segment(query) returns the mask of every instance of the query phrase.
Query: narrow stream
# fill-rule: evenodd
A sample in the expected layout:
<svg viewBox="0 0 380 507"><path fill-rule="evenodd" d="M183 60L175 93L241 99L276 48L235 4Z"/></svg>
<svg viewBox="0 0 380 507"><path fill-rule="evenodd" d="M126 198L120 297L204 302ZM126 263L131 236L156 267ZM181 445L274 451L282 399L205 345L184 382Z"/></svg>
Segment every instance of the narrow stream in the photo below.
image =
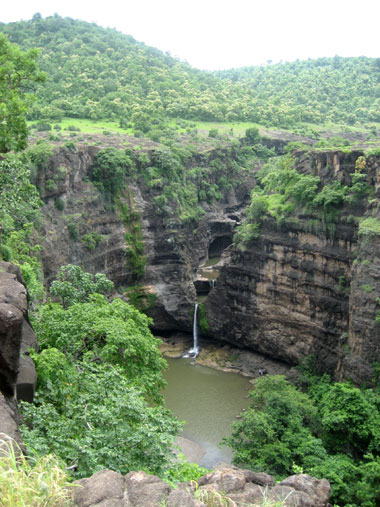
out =
<svg viewBox="0 0 380 507"><path fill-rule="evenodd" d="M165 373L165 379L169 383L164 393L167 405L179 419L187 421L183 431L180 435L197 443L204 449L205 453L199 464L206 467L211 468L221 462L230 463L233 456L232 450L224 446L218 446L223 437L231 434L231 426L242 409L249 407L249 401L246 397L252 386L247 378L237 374L223 372L196 364L191 364L193 359L172 359L168 358L168 369Z"/></svg>

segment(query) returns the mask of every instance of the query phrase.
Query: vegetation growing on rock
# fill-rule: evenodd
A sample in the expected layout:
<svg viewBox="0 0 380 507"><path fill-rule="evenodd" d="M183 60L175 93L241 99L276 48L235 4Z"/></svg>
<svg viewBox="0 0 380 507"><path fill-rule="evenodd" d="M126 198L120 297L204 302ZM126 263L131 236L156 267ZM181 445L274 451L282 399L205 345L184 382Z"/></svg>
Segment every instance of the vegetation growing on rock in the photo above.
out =
<svg viewBox="0 0 380 507"><path fill-rule="evenodd" d="M344 205L355 208L370 193L370 188L366 181L366 174L361 173L359 167L351 176L351 185L344 185L339 181L335 180L323 185L320 178L309 173L305 174L295 168L295 159L288 154L281 157L271 159L258 173L259 184L251 192L251 202L247 212L247 218L235 237L235 243L244 245L252 240L257 239L260 233L260 227L267 215L274 218L278 226L286 226L286 221L297 215L307 215L310 221L317 219L321 225L322 223L324 235L333 234L340 212ZM377 219L369 217L360 221L359 230L359 235L375 233L376 229ZM365 161L365 157L361 156L359 158Z"/></svg>
<svg viewBox="0 0 380 507"><path fill-rule="evenodd" d="M364 58L331 58L214 73L202 72L116 32L55 15L45 20L38 16L29 21L0 26L0 30L29 51L22 53L0 33L0 56L6 64L0 74L0 153L26 147L26 106L31 98L24 94L24 84L16 81L9 91L3 83L22 69L27 82L38 84L44 76L36 66L37 54L32 47L40 47L40 65L47 73L47 82L37 89L37 100L27 113L40 137L23 155L7 154L0 162L0 186L1 258L19 263L33 302L33 322L40 341L40 353L33 353L39 376L35 404L23 404L25 442L40 454L54 453L72 469L72 476L83 477L105 467L125 473L133 469L146 469L172 481L196 479L202 471L195 464L173 463L172 444L181 425L165 407L162 398L164 361L149 327L151 321L136 309L149 310L157 298L144 279L148 257L143 240L143 206L137 207L131 187L137 186L158 221L175 277L191 279L195 262L186 258L197 236L207 235L204 217L228 216L228 236L244 214L244 200L253 187L245 221L235 236L235 243L244 250L251 246L269 221L277 231L300 232L332 240L337 226L349 226L359 237L355 270L363 275L359 296L370 300L373 324L380 321L375 268L370 279L366 271L371 267L380 231L377 199L367 170L375 167L378 148L355 154L345 135L351 135L355 128L366 127L357 139L377 142L379 60ZM326 377L309 379L307 393L301 392L281 378L269 376L258 381L251 395L252 407L235 426L231 437L225 441L237 451L236 462L253 469L273 472L280 477L300 470L331 480L335 502L372 507L378 502L379 455L379 398L377 390L357 388L345 383L331 384ZM76 257L100 254L100 246L107 242L104 223L89 223L86 206L89 202L105 213L119 213L124 230L123 265L141 285L121 288L133 305L117 298L109 301L103 294L112 292L114 285L103 273L92 275L73 263L60 268L48 293L44 292L40 245L44 232L40 207L43 203L57 230L62 224ZM345 315L352 274L341 265L351 265L352 250L341 263L329 250L322 260L333 264L325 293L308 310L314 328L321 334L329 332L339 344L328 344L341 362L356 356L342 353L351 346L330 317L319 320L318 305L334 300L334 309ZM81 143L87 140L75 122L84 119L118 121L118 131L135 135L114 140L104 121L101 149L86 151ZM352 157L349 176L340 171L338 154L333 171L328 162L313 166L313 153L338 148ZM293 143L266 137L253 123L268 127L288 127L305 138L292 136ZM207 314L208 305L199 305L199 325L204 334L211 333L214 324ZM78 183L84 194L81 211L70 200L69 187ZM327 121L341 124L341 130L320 138L319 126ZM297 285L297 255L292 256L292 287ZM251 275L251 265L240 277L244 292ZM239 140L232 134L237 120L245 133ZM89 167L77 179L71 174L74 166ZM229 301L237 310L240 291L236 289ZM308 285L316 265L305 264ZM353 245L353 234L338 238ZM294 248L289 240L284 253ZM269 289L276 295L275 280L272 285ZM361 337L361 344L373 336ZM234 263L242 252L235 252Z"/></svg>

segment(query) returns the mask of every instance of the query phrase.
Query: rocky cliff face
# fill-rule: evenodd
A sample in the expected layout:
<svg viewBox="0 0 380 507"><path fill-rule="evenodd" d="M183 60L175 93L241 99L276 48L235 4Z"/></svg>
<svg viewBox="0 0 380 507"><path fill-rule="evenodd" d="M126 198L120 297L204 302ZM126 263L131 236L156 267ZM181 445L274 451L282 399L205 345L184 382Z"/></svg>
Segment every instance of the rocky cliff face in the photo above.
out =
<svg viewBox="0 0 380 507"><path fill-rule="evenodd" d="M90 171L98 147L83 146L74 152L62 147L56 150L47 170L41 174L37 182L42 191L42 197L46 203L44 207L43 246L42 250L45 279L48 285L55 278L60 266L68 263L79 264L88 272L104 272L119 288L137 284L126 262L128 245L125 239L126 228L117 209L106 208L101 196L89 180ZM210 247L213 255L220 255L225 245L231 243L235 226L241 219L241 212L245 207L253 181L248 177L227 194L223 201L212 206L205 205L205 215L196 227L183 224L173 216L163 217L157 213L151 191L142 180L126 182L134 207L141 217L144 248L147 264L144 277L140 281L149 293L155 294L156 302L150 313L154 319L156 331L192 330L192 311L196 298L194 283L200 262L208 259ZM83 241L83 235L97 232L102 238L101 243L93 250L88 249ZM57 198L64 202L64 210L57 209ZM55 187L49 191L47 183L55 180Z"/></svg>
<svg viewBox="0 0 380 507"><path fill-rule="evenodd" d="M192 313L198 290L207 295L207 280L199 280L199 268L208 258L222 256L222 270L214 288L204 301L210 336L296 365L310 354L314 355L323 369L339 378L351 377L356 383L371 380L373 362L380 361L379 328L374 324L378 305L376 299L380 291L380 268L377 250L377 238L358 239L357 217L377 213L378 188L380 183L378 158L372 156L367 161L367 181L375 190L371 204L360 204L355 209L343 210L334 230L326 235L321 224L313 224L307 216L301 216L281 229L271 220L266 221L259 238L242 252L230 246L235 228L242 219L254 181L251 177L237 185L214 206L205 205L205 214L196 227L182 224L173 216L161 216L154 205L151 191L142 180L126 181L135 207L140 214L147 266L141 284L157 298L150 311L156 331L192 330ZM136 284L126 262L128 246L125 239L125 226L118 212L104 207L101 196L88 179L97 147L84 146L73 152L61 147L57 150L40 182L46 204L45 213L43 259L46 281L51 282L62 264L75 263L92 272L102 271L120 287ZM318 175L324 184L337 180L344 184L350 183L360 151L348 153L329 151L297 155L298 171ZM90 250L83 241L83 235L97 232L102 238L100 245ZM46 180L60 174L54 189L47 190ZM56 206L57 197L65 202L65 209L60 211Z"/></svg>
<svg viewBox="0 0 380 507"><path fill-rule="evenodd" d="M379 347L380 328L374 323L378 306L376 298L380 291L378 241L376 237L358 240L357 223L348 213L354 212L358 216L368 213L368 208L343 211L332 235L327 238L325 234L312 232L306 217L299 216L295 222L280 230L273 221L268 220L263 227L259 238L248 246L244 252L231 249L230 260L223 268L216 286L207 299L205 305L213 336L241 346L251 348L271 357L281 359L291 364L297 364L311 354L316 357L321 368L338 378L351 378L357 383L371 380L371 364L380 360ZM299 170L319 175L324 184L336 179L344 184L348 183L360 152L345 153L327 152L298 157ZM367 181L375 190L375 199L379 195L379 161L373 156L367 163Z"/></svg>
<svg viewBox="0 0 380 507"><path fill-rule="evenodd" d="M0 262L0 432L11 437L21 445L21 439L18 429L18 415L15 400L20 399L32 402L36 381L36 373L33 362L29 355L29 348L37 348L37 341L28 319L28 300L26 288L19 267L7 262Z"/></svg>

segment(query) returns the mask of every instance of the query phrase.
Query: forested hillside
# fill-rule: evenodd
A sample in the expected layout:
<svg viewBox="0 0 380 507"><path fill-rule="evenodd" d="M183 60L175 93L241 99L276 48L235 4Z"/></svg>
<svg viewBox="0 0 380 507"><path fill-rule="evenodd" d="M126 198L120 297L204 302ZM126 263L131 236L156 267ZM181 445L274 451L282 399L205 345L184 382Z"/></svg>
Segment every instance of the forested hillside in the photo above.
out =
<svg viewBox="0 0 380 507"><path fill-rule="evenodd" d="M290 378L300 389L248 359L244 366L253 377L269 372L253 384L251 407L240 416L224 443L236 452L235 463L257 472L273 473L277 479L299 472L330 480L332 487L331 504L371 507L379 506L380 454L380 308L380 211L379 195L380 59L337 57L215 72L204 72L114 30L56 15L45 19L36 14L32 20L0 25L0 260L19 265L29 294L29 317L39 341L39 351L28 351L38 370L34 403L21 403L23 441L37 455L55 454L72 478L82 478L106 467L124 474L132 470L147 470L172 483L197 480L206 470L172 454L174 441L182 425L166 407L163 396L165 363L152 329L175 342L178 332L192 332L198 305L200 338L224 346L232 370L239 370L231 346L293 367ZM82 130L77 125L94 126L96 120L102 133ZM36 128L28 143L28 121Z"/></svg>
<svg viewBox="0 0 380 507"><path fill-rule="evenodd" d="M298 122L306 122L323 124L329 121L336 123L341 122L352 126L356 122L380 122L380 58L374 59L365 57L347 58L336 56L332 58L319 58L315 60L288 62L262 67L248 67L219 72L219 76L237 83L248 89L254 90L259 104L263 103L268 105L268 112L265 116L266 121L276 121L276 115L279 124L292 125Z"/></svg>
<svg viewBox="0 0 380 507"><path fill-rule="evenodd" d="M239 69L215 73L200 71L161 52L114 30L56 15L45 19L36 14L32 20L0 25L0 30L7 34L10 41L19 44L23 49L40 48L40 68L47 72L47 82L38 88L36 102L29 112L30 119L46 118L58 121L63 117L98 119L112 118L126 123L131 122L142 131L147 130L148 124L168 116L202 121L248 121L270 126L290 127L302 122L323 124L328 122L349 124L380 121L380 60L368 58L330 58Z"/></svg>

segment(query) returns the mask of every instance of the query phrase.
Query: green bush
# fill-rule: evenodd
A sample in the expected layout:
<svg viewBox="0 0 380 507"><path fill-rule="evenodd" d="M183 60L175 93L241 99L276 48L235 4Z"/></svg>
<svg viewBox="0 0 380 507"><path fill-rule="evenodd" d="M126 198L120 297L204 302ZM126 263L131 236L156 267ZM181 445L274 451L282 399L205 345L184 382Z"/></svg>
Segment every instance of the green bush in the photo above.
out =
<svg viewBox="0 0 380 507"><path fill-rule="evenodd" d="M50 179L47 179L45 183L45 189L52 192L56 190L57 190L57 186L54 180Z"/></svg>
<svg viewBox="0 0 380 507"><path fill-rule="evenodd" d="M97 188L112 202L125 184L126 171L132 167L132 160L121 150L112 147L101 150L96 154L93 167L92 166L91 178Z"/></svg>
<svg viewBox="0 0 380 507"><path fill-rule="evenodd" d="M70 126L67 126L65 130L75 132L79 132L82 130L78 127L73 125L68 125Z"/></svg>
<svg viewBox="0 0 380 507"><path fill-rule="evenodd" d="M55 208L60 211L63 211L65 208L65 202L62 198L58 197L57 197L54 202Z"/></svg>
<svg viewBox="0 0 380 507"><path fill-rule="evenodd" d="M91 251L95 250L100 244L102 240L102 236L96 232L92 232L94 233L89 233L84 235L82 238L82 242L87 249Z"/></svg>
<svg viewBox="0 0 380 507"><path fill-rule="evenodd" d="M79 237L79 229L74 217L72 216L68 216L67 219L66 223L68 230L70 238L75 242L78 241Z"/></svg>
<svg viewBox="0 0 380 507"><path fill-rule="evenodd" d="M358 232L359 236L366 237L372 237L380 234L380 222L377 218L371 217L366 217L368 218L363 218L359 220L359 227Z"/></svg>
<svg viewBox="0 0 380 507"><path fill-rule="evenodd" d="M245 130L245 137L246 141L250 144L258 144L261 139L259 132L259 129L256 127L252 127Z"/></svg>
<svg viewBox="0 0 380 507"><path fill-rule="evenodd" d="M44 122L38 122L34 127L36 130L41 132L44 131L49 131L52 129L51 124Z"/></svg>
<svg viewBox="0 0 380 507"><path fill-rule="evenodd" d="M4 261L8 262L12 260L12 252L10 248L6 245L5 244L1 244L0 249L1 259Z"/></svg>
<svg viewBox="0 0 380 507"><path fill-rule="evenodd" d="M68 141L64 143L63 146L71 152L73 152L74 153L77 149L76 143L73 141Z"/></svg>
<svg viewBox="0 0 380 507"><path fill-rule="evenodd" d="M53 149L50 144L43 140L41 140L26 150L26 153L30 161L40 170L44 171L47 169L49 161L51 158L53 153Z"/></svg>

